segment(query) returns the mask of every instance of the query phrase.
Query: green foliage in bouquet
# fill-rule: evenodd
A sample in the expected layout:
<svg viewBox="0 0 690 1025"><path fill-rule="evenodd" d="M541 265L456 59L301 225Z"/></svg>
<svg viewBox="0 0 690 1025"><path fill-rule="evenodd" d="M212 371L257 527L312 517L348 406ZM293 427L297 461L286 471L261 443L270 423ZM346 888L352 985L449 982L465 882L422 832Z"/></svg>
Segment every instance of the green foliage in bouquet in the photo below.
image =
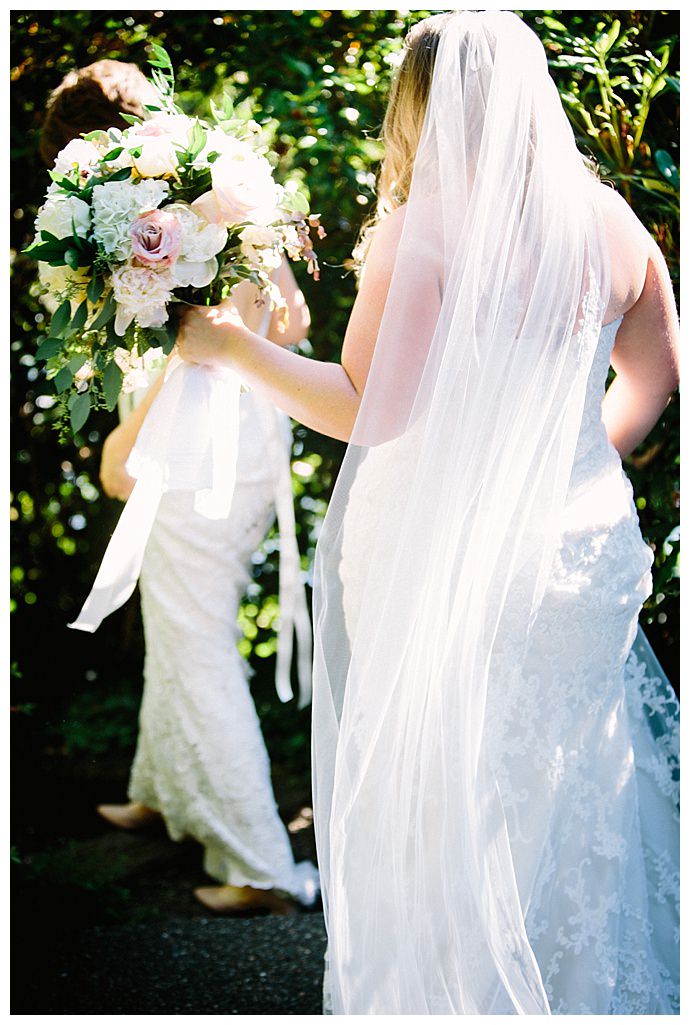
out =
<svg viewBox="0 0 690 1025"><path fill-rule="evenodd" d="M21 254L43 192L38 142L46 97L67 71L105 57L144 64L151 40L165 47L177 70L177 103L183 111L213 120L213 106L222 111L227 93L235 116L258 121L277 181L294 180L328 227L328 236L319 246L322 282L316 287L302 262L294 268L312 314L311 346L319 359L337 359L356 290L355 277L344 264L372 207L381 148L377 140L396 52L409 25L432 11L354 10L340 11L15 11L12 29L12 159L15 170L12 195L13 295L11 340L13 523L12 592L15 653L24 677L14 680L15 705L36 704L34 715L21 717L26 761L17 767L29 777L46 740L43 724L70 721L69 703L85 689L103 693L124 688L123 676L136 695L141 685L142 639L135 603L113 615L109 630L90 640L65 630L89 588L120 507L103 496L97 480L102 440L117 421L106 409L94 410L75 447L58 444L54 390L36 364L36 337L49 337L49 321L38 299L34 262ZM614 181L659 243L676 277L678 254L676 178L660 171L656 153L666 153L678 168L678 11L543 11L521 12L546 45L554 76L583 150L597 159L604 179ZM634 482L643 534L655 551L654 594L643 611L643 624L669 675L677 682L678 622L678 406L674 401L646 443L625 466ZM253 560L253 577L240 623L242 652L253 664L252 688L275 766L290 763L308 776L309 712L280 704L273 691L274 648L272 628L277 591L277 540L270 535ZM321 520L344 452L341 444L296 425L292 484L304 570L309 570ZM608 69L611 88L603 82L616 131L624 131L642 96L634 67L617 58L633 58L640 74L655 73L668 45L664 89L647 90L649 108L631 163L617 164L613 142L604 136L603 101L595 68L601 59ZM569 55L581 56L618 21L622 28L611 49L585 66L563 60ZM645 187L647 181L669 184L675 192ZM99 710L105 737L111 710Z"/></svg>
<svg viewBox="0 0 690 1025"><path fill-rule="evenodd" d="M175 102L175 80L172 62L163 46L151 45L155 103L145 103L148 119L122 114L129 127L93 131L68 144L57 156L55 169L49 172L52 185L36 220L37 238L23 251L46 268L65 268L57 281L47 283L47 298L55 307L47 336L36 351L62 400L75 436L84 426L92 408L115 409L123 384L123 365L133 367L150 348L169 354L174 346L177 322L166 307L177 302L217 306L240 281L252 281L274 308L283 302L269 275L286 252L293 260L305 258L310 272L318 278L318 266L310 235L313 228L323 237L318 215L310 215L308 201L294 181L284 188L275 185L256 121L237 116L229 95L211 107L213 125L197 117L188 117ZM227 158L219 187L214 176ZM129 191L111 194L116 182ZM195 210L195 200L206 205ZM252 237L245 230L258 228Z"/></svg>

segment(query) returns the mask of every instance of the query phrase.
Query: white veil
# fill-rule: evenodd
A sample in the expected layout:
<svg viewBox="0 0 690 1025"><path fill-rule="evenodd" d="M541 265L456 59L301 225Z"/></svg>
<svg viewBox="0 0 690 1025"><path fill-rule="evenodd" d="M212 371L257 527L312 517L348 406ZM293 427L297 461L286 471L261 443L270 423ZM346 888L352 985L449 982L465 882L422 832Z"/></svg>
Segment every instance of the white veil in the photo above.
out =
<svg viewBox="0 0 690 1025"><path fill-rule="evenodd" d="M608 297L608 262L593 180L578 152L538 38L511 12L457 12L445 17L395 268L362 405L317 548L315 572L315 643L313 741L315 822L329 942L330 982L333 1013L549 1013L548 1002L524 926L500 796L488 761L484 728L486 697L503 672L519 670L553 557L582 415L587 380Z"/></svg>

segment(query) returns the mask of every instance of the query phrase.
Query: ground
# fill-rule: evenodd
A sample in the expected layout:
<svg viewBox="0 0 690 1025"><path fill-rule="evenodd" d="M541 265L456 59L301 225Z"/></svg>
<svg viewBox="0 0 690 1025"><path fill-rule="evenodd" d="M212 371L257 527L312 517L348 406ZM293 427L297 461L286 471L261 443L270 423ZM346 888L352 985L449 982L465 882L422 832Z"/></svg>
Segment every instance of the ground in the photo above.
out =
<svg viewBox="0 0 690 1025"><path fill-rule="evenodd" d="M19 1014L270 1014L321 1014L321 981L325 936L321 908L284 915L265 915L240 918L212 917L192 896L193 887L210 883L202 869L202 850L193 842L173 844L160 826L133 835L111 829L93 811L97 802L122 800L128 765L128 755L75 759L48 752L40 764L34 764L22 796L30 799L13 815L18 847L13 868L12 960L13 964L12 1013ZM315 857L313 831L302 811L310 805L308 780L275 764L273 769L276 797L286 825L292 823L291 839L297 860Z"/></svg>

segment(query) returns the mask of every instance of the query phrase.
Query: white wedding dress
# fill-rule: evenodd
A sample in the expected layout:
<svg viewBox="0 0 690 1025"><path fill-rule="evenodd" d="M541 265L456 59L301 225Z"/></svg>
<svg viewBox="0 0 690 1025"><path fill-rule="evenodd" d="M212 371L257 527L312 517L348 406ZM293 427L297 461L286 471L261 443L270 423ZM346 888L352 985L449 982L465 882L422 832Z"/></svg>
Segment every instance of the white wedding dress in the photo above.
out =
<svg viewBox="0 0 690 1025"><path fill-rule="evenodd" d="M677 1014L679 997L678 960L678 706L672 690L637 624L640 608L651 592L652 552L642 538L630 483L602 422L601 406L618 320L602 329L589 379L585 406L556 557L523 666L512 664L508 625L503 643L499 635L491 666L485 735L508 826L511 853L527 933L553 1014ZM354 634L368 562L361 556L381 517L392 519L390 496L396 494L396 461L390 448L410 442L408 437L370 449L359 468L345 512L340 576L348 634ZM384 1013L372 992L370 1013ZM329 1013L328 969L323 1003ZM450 967L455 953L451 945L446 952ZM445 993L438 992L438 1007L444 1007ZM513 1013L509 1005L494 1013Z"/></svg>
<svg viewBox="0 0 690 1025"><path fill-rule="evenodd" d="M248 683L249 667L237 650L239 604L249 582L252 556L265 536L282 501L292 502L292 494L282 495L291 448L289 420L252 392L241 394L237 476L230 515L214 521L194 511L194 493L176 491L164 492L146 548L140 582L146 653L138 742L129 785L129 798L160 812L172 840L192 837L204 847L204 870L221 883L282 891L307 905L313 902L318 892L318 871L310 861L295 864L287 831L280 819L272 789L269 761Z"/></svg>

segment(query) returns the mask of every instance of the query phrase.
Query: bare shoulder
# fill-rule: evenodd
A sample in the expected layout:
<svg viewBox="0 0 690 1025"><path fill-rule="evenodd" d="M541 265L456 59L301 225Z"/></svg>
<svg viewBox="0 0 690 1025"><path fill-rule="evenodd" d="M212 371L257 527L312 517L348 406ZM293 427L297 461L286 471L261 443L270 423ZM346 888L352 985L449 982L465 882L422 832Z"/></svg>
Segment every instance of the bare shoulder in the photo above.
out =
<svg viewBox="0 0 690 1025"><path fill-rule="evenodd" d="M623 315L637 302L644 288L648 265L657 250L654 240L623 196L610 186L600 182L597 186L599 203L605 225L610 259L611 281L611 294L608 320Z"/></svg>
<svg viewBox="0 0 690 1025"><path fill-rule="evenodd" d="M405 221L406 205L402 205L382 219L376 226L372 234L361 279L361 283L368 279L384 277L391 278L400 242Z"/></svg>

